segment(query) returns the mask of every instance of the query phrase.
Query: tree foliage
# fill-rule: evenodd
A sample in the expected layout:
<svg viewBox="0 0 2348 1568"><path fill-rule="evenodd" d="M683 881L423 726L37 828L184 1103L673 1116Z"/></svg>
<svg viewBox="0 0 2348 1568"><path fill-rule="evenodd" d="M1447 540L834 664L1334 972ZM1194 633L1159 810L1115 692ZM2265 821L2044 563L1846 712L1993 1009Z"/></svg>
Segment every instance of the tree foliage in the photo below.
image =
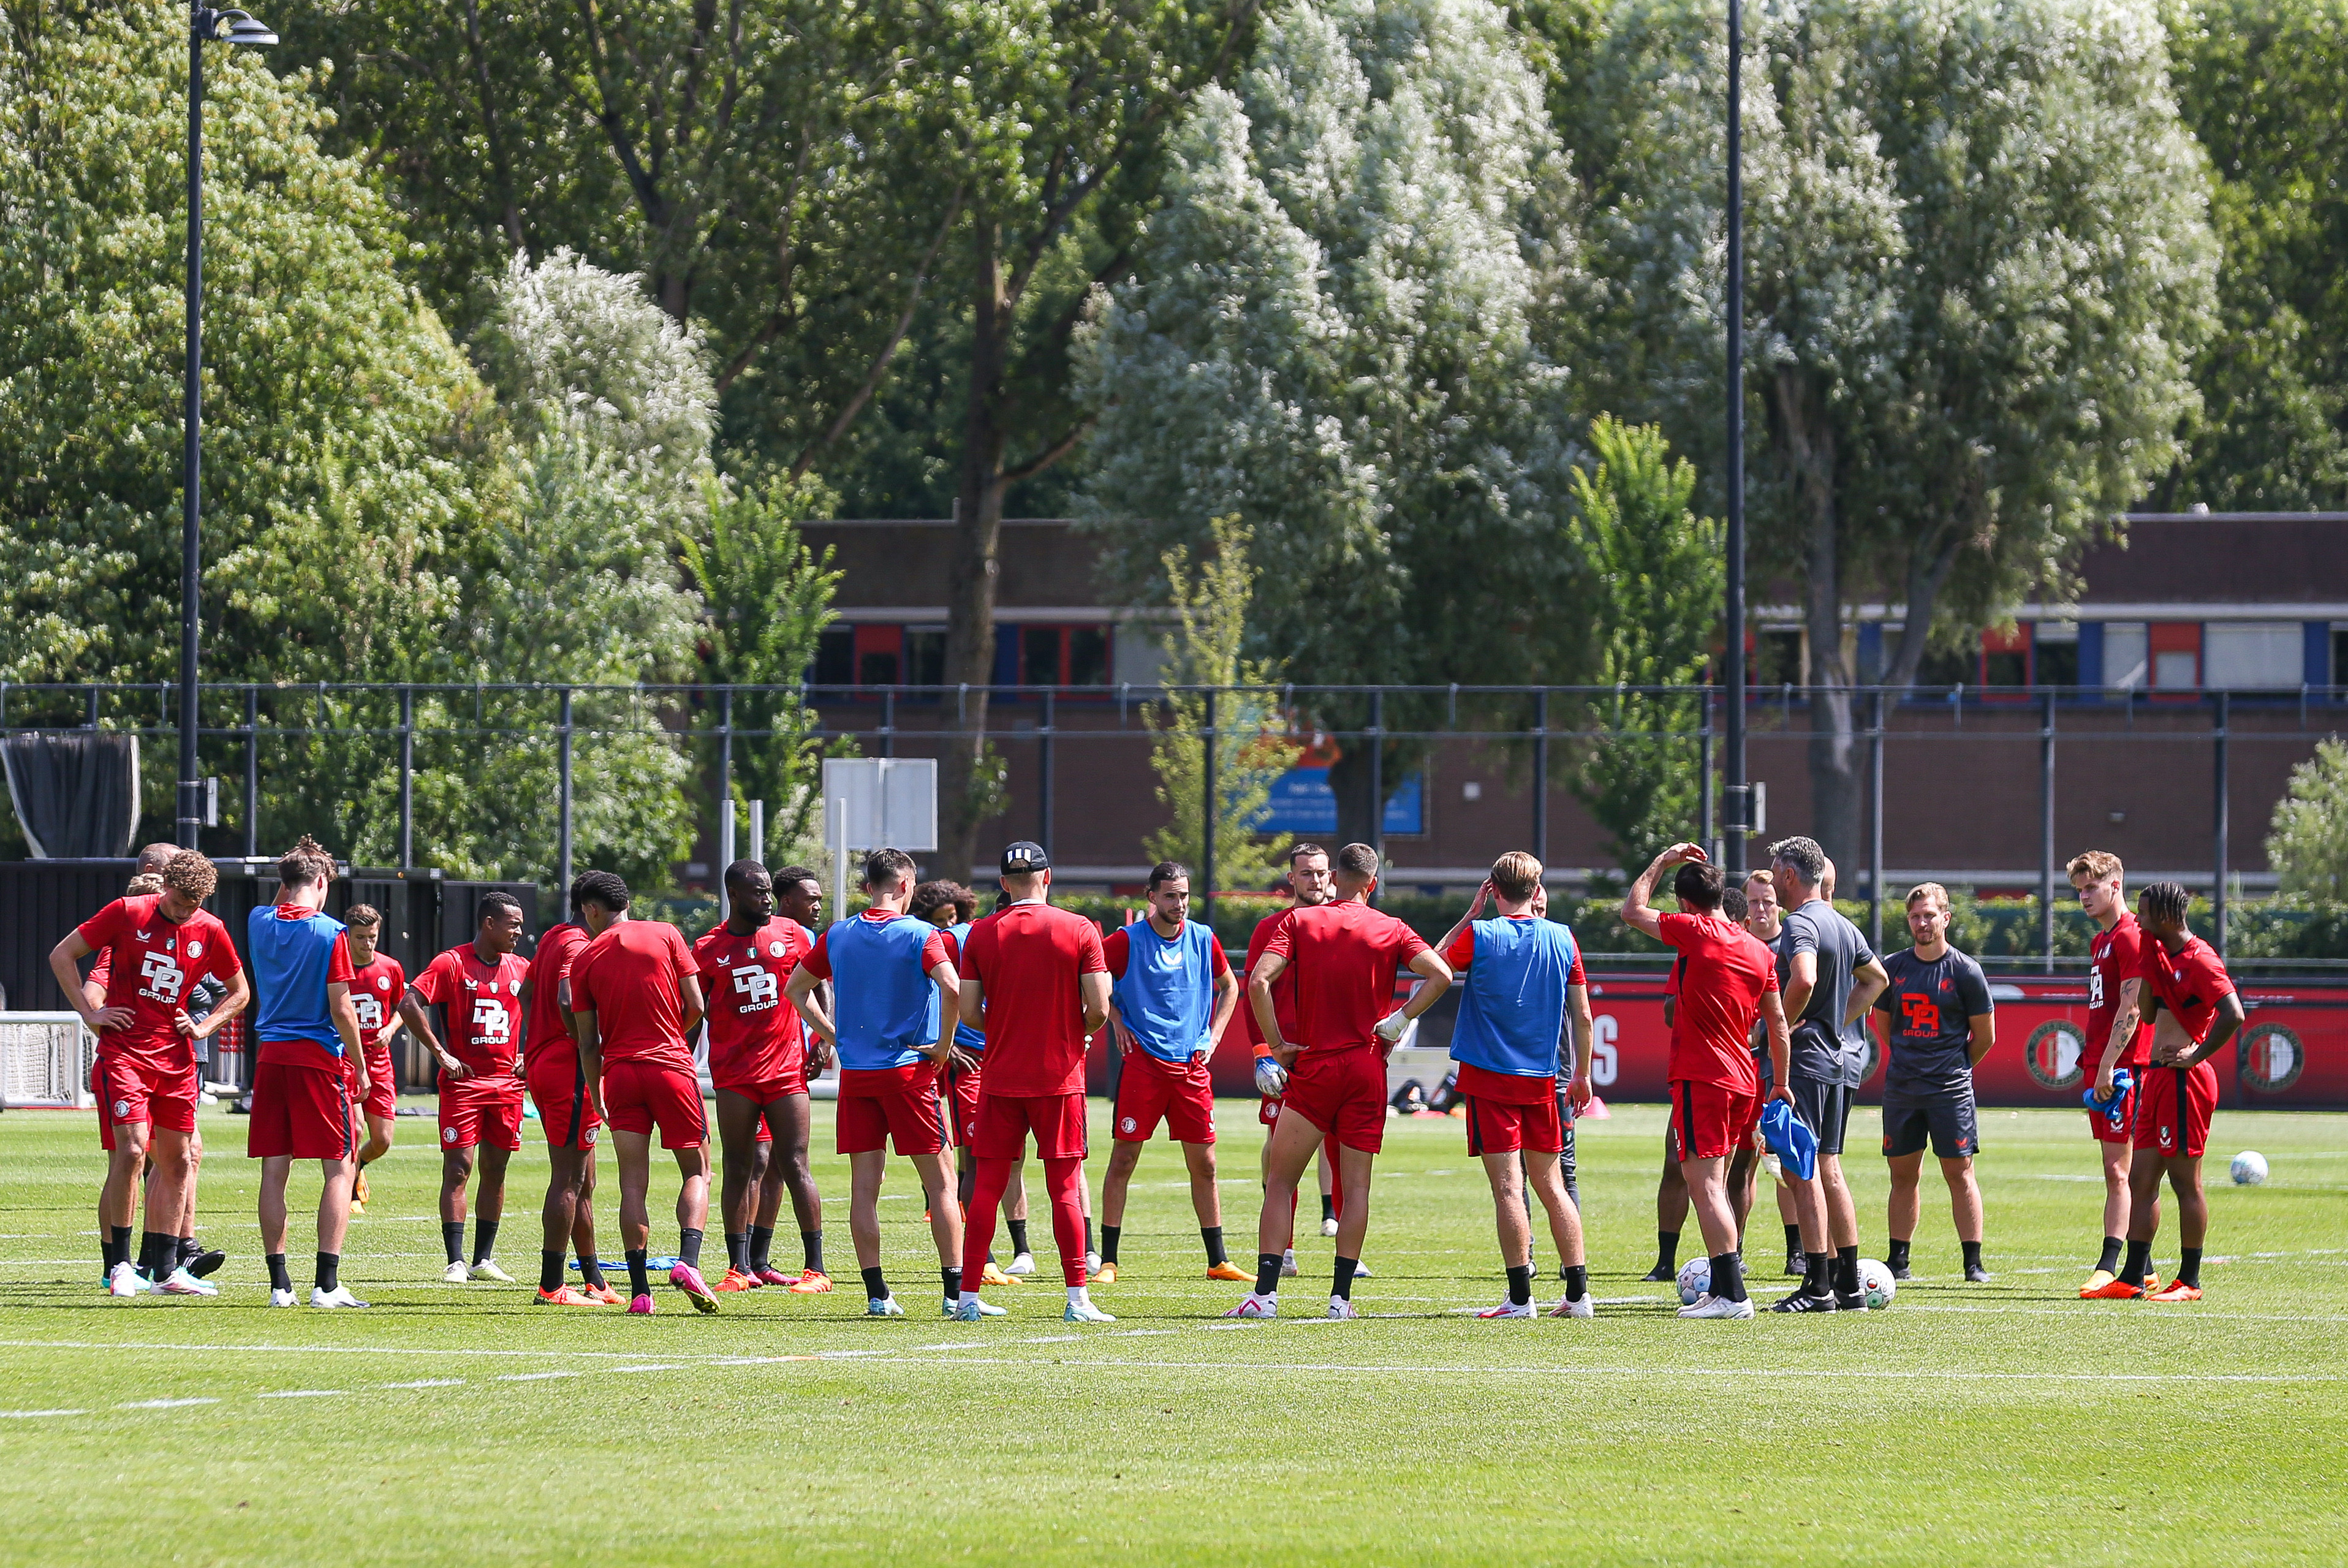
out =
<svg viewBox="0 0 2348 1568"><path fill-rule="evenodd" d="M2313 757L2293 769L2286 795L2276 806L2265 848L2268 861L2279 875L2281 892L2337 904L2348 903L2348 746L2335 737L2319 742Z"/></svg>

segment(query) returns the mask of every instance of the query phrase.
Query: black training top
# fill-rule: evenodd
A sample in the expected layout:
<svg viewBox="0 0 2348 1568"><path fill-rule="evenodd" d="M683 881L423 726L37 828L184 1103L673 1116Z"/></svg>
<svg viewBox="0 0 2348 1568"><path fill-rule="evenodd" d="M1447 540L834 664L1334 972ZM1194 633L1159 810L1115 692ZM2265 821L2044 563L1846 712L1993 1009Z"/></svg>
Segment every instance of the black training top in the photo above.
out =
<svg viewBox="0 0 2348 1568"><path fill-rule="evenodd" d="M1920 960L1912 948L1889 955L1883 962L1890 982L1874 1006L1891 1015L1890 1043L1885 1084L1885 1094L1943 1092L1968 1085L1971 1078L1971 1016L1993 1013L1993 1006L1983 971L1975 960L1951 946L1935 961Z"/></svg>

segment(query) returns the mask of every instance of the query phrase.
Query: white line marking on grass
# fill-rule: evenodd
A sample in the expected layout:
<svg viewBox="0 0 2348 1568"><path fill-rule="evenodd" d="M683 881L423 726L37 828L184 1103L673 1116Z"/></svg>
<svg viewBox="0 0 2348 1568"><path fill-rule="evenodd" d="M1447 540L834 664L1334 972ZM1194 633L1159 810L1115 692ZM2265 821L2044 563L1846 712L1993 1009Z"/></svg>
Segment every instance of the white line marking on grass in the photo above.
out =
<svg viewBox="0 0 2348 1568"><path fill-rule="evenodd" d="M117 1407L125 1409L160 1409L208 1405L221 1403L220 1399L212 1398L160 1398L140 1401L126 1402Z"/></svg>
<svg viewBox="0 0 2348 1568"><path fill-rule="evenodd" d="M969 1342L965 1343L946 1343L913 1347L916 1352L943 1352L961 1351L988 1347L985 1342Z"/></svg>
<svg viewBox="0 0 2348 1568"><path fill-rule="evenodd" d="M58 1408L55 1409L43 1409L0 1411L0 1419L13 1419L82 1416L89 1413L87 1409L76 1408Z"/></svg>
<svg viewBox="0 0 2348 1568"><path fill-rule="evenodd" d="M1795 1377L1894 1379L1913 1381L1913 1368L1844 1368L1805 1370L1770 1367L1595 1367L1570 1364L1496 1367L1277 1362L1192 1362L1092 1358L1062 1365L1088 1371L1106 1370L1220 1372L1256 1377L1266 1371L1406 1376L1415 1378L1462 1376L1516 1377L1546 1373L1566 1377L1591 1377L1770 1379ZM2147 1383L2157 1384L2295 1384L2348 1382L2348 1375L2173 1374L2117 1374L2045 1372L1989 1372L1967 1370L1967 1379L2013 1382ZM966 1357L931 1363L900 1356L891 1364L964 1367L993 1365L1031 1367L1036 1363L1004 1357Z"/></svg>
<svg viewBox="0 0 2348 1568"><path fill-rule="evenodd" d="M583 1375L579 1372L568 1369L556 1369L520 1374L499 1376L496 1381L530 1381L575 1377Z"/></svg>
<svg viewBox="0 0 2348 1568"><path fill-rule="evenodd" d="M2248 1321L2334 1324L2348 1323L2348 1315L2261 1314L2199 1310L2199 1304L2141 1304L2134 1309L2148 1315L2158 1315L2165 1324L2184 1321ZM2058 1316L2081 1321L2120 1322L2122 1314L2092 1315L2060 1305L2041 1306L1917 1302L1906 1310L1931 1313ZM2189 1311L2164 1312L2166 1305L2194 1307Z"/></svg>
<svg viewBox="0 0 2348 1568"><path fill-rule="evenodd" d="M1027 1338L1015 1342L1029 1345L1043 1345L1077 1342L1084 1336L1076 1335L1062 1335Z"/></svg>
<svg viewBox="0 0 2348 1568"><path fill-rule="evenodd" d="M465 1378L439 1378L378 1384L379 1388L389 1390L407 1390L464 1386Z"/></svg>
<svg viewBox="0 0 2348 1568"><path fill-rule="evenodd" d="M611 1370L616 1375L634 1375L667 1372L682 1369L674 1364L642 1364L617 1367Z"/></svg>
<svg viewBox="0 0 2348 1568"><path fill-rule="evenodd" d="M258 1392L252 1397L258 1398L302 1398L329 1397L342 1397L347 1391L337 1389L304 1389Z"/></svg>

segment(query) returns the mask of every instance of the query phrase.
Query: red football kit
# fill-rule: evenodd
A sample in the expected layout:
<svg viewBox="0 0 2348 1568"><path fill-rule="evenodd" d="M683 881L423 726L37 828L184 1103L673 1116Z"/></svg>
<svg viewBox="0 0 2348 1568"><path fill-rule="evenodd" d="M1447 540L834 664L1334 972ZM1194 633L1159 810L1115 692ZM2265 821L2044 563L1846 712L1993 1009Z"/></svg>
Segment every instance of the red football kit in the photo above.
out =
<svg viewBox="0 0 2348 1568"><path fill-rule="evenodd" d="M2121 990L2127 980L2140 977L2145 937L2134 914L2124 913L2110 930L2098 932L2091 938L2087 1037L2082 1055L2083 1072L2088 1088L2095 1084L2117 1013ZM2129 1070L2135 1081L2123 1098L2116 1129L2109 1116L2091 1110L2085 1113L2092 1134L2100 1141L2126 1144L2132 1136L2135 1097L2150 1057L2152 1028L2139 1003L2139 1024L2115 1066Z"/></svg>
<svg viewBox="0 0 2348 1568"><path fill-rule="evenodd" d="M1273 932L1287 912L1283 911L1262 918L1251 934L1241 974L1242 995L1233 1016L1255 1057L1262 1058L1270 1053L1245 991L1247 978L1264 952ZM1284 1039L1294 1039L1296 985L1292 973L1284 972L1272 985L1274 1010ZM1282 1101L1282 1096L1260 1097L1259 1121L1267 1127L1276 1122Z"/></svg>
<svg viewBox="0 0 2348 1568"><path fill-rule="evenodd" d="M524 1085L514 1066L522 1038L521 985L529 974L529 963L512 953L485 962L470 943L438 954L417 978L413 986L423 1002L443 1010L443 1046L469 1070L463 1078L441 1074L438 1099L440 1142L445 1149L472 1148L484 1141L510 1152L520 1149Z"/></svg>
<svg viewBox="0 0 2348 1568"><path fill-rule="evenodd" d="M589 944L589 933L576 923L562 922L541 935L530 964L523 1053L525 1084L550 1147L593 1149L602 1121L586 1085L563 1003L572 964Z"/></svg>
<svg viewBox="0 0 2348 1568"><path fill-rule="evenodd" d="M194 1046L174 1023L189 988L209 975L226 981L238 972L238 961L224 924L200 907L183 923L173 923L160 913L161 893L116 899L81 924L77 932L107 965L104 1006L130 1008L130 1023L98 1034L92 1087L99 1100L101 1145L111 1150L114 1125L152 1125L181 1133L194 1130L198 1089Z"/></svg>
<svg viewBox="0 0 2348 1568"><path fill-rule="evenodd" d="M707 1141L706 1117L692 1053L683 1036L683 980L700 972L680 933L665 923L623 919L592 940L572 963L571 979L573 1011L595 1013L602 1056L604 1102L610 1122L616 1130L649 1135L657 1128L664 1150L696 1148Z"/></svg>
<svg viewBox="0 0 2348 1568"><path fill-rule="evenodd" d="M2133 1147L2168 1156L2201 1157L2219 1092L2215 1065L2206 1059L2191 1067L2151 1065L2143 1068L2133 1126ZM2191 935L2174 954L2147 934L2143 940L2139 973L2147 990L2173 1015L2196 1047L2205 1042L2216 1016L2218 1002L2236 989L2221 960L2204 940Z"/></svg>
<svg viewBox="0 0 2348 1568"><path fill-rule="evenodd" d="M1750 1042L1765 994L1779 990L1774 953L1738 924L1717 913L1671 913L1659 916L1661 939L1683 955L1675 973L1678 986L1666 1073L1672 1101L1669 1132L1673 1156L1680 1161L1726 1158L1757 1124L1760 1108L1758 1072Z"/></svg>
<svg viewBox="0 0 2348 1568"><path fill-rule="evenodd" d="M1282 916L1265 944L1265 954L1281 956L1295 975L1295 1035L1274 1008L1287 1044L1299 1048L1283 1098L1285 1108L1344 1146L1375 1154L1382 1147L1386 1109L1385 1051L1374 1028L1394 1007L1396 975L1428 946L1407 924L1359 901L1352 900L1292 910Z"/></svg>
<svg viewBox="0 0 2348 1568"><path fill-rule="evenodd" d="M1146 1142L1163 1120L1170 1138L1180 1142L1213 1144L1217 1138L1213 1119L1213 1091L1209 1062L1211 1053L1195 1053L1180 1062L1169 1061L1141 1047L1121 1057L1112 1119L1114 1140ZM1112 980L1122 980L1128 966L1135 928L1148 929L1146 920L1111 933L1102 941L1105 962ZM1209 982L1231 972L1228 959L1219 942L1209 941Z"/></svg>
<svg viewBox="0 0 2348 1568"><path fill-rule="evenodd" d="M1084 1098L1086 1045L1079 976L1107 971L1100 935L1094 922L1036 900L1017 903L974 924L962 948L963 970L983 985L987 1047L972 1152L981 1158L1022 1159L1032 1130L1039 1158L1082 1158L1086 1152Z"/></svg>
<svg viewBox="0 0 2348 1568"><path fill-rule="evenodd" d="M808 954L813 939L798 923L777 915L746 937L722 923L698 940L691 950L697 967L705 977L710 1073L715 1088L739 1093L763 1106L807 1089L803 1024L783 994L789 975Z"/></svg>
<svg viewBox="0 0 2348 1568"><path fill-rule="evenodd" d="M408 986L404 968L397 960L379 951L366 965L355 965L348 993L358 1025L368 1080L367 1091L359 1103L368 1117L387 1118L396 1115L396 1087L387 1038L397 1021L397 1007ZM355 1083L355 1065L345 1060L346 1078Z"/></svg>

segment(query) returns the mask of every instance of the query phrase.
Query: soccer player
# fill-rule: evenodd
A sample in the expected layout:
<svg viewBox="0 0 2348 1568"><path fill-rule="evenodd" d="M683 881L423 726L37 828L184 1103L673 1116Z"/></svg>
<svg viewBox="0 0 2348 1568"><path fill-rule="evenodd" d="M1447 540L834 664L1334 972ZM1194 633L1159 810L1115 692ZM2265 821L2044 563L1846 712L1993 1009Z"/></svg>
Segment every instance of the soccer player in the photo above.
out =
<svg viewBox="0 0 2348 1568"><path fill-rule="evenodd" d="M109 1159L99 1202L101 1253L109 1293L126 1298L152 1289L173 1295L216 1295L217 1290L185 1267L182 1227L191 1211L198 1078L195 1047L244 1006L251 993L224 925L201 907L216 887L217 870L201 853L178 851L164 868L160 892L114 900L56 944L49 956L50 967L70 1004L98 1038L92 1085L99 1103L100 1141ZM220 1001L201 1022L190 1017L185 1006L195 980L217 975L227 986ZM106 988L96 1001L86 992L78 962L95 953L106 955ZM130 1257L130 1237L139 1201L141 1172L151 1152L155 1169L145 1188L146 1219L137 1262Z"/></svg>
<svg viewBox="0 0 2348 1568"><path fill-rule="evenodd" d="M1982 1262L1982 1207L1972 1163L1980 1145L1972 1072L1994 1043L1993 1003L1979 963L1947 944L1950 900L1941 884L1925 882L1910 891L1905 903L1913 946L1883 960L1890 983L1874 1007L1886 1015L1887 1066L1882 1104L1883 1149L1890 1171L1888 1267L1895 1279L1910 1278L1910 1247L1920 1215L1921 1166L1928 1138L1950 1191L1954 1226L1962 1249L1964 1279L1976 1284L1990 1280Z"/></svg>
<svg viewBox="0 0 2348 1568"><path fill-rule="evenodd" d="M973 926L964 947L959 1005L962 1021L984 1031L988 1047L972 1149L978 1170L963 1243L963 1270L956 1318L975 1322L985 1305L977 1289L1004 1193L1032 1135L1042 1164L1066 1292L1066 1321L1095 1323L1115 1321L1091 1303L1087 1290L1082 1163L1087 1150L1084 1086L1086 1041L1107 1020L1111 985L1098 929L1090 920L1049 906L1050 860L1040 845L1022 840L1005 847L998 863L1005 906Z"/></svg>
<svg viewBox="0 0 2348 1568"><path fill-rule="evenodd" d="M1271 1058L1288 1074L1280 1116L1273 1128L1253 1287L1229 1317L1275 1317L1283 1252L1292 1231L1292 1204L1297 1183L1325 1136L1338 1140L1339 1231L1327 1317L1356 1318L1352 1292L1369 1216L1368 1199L1375 1157L1382 1147L1386 1108L1385 1060L1405 1028L1440 998L1454 978L1449 965L1403 923L1370 906L1380 868L1376 851L1358 843L1345 845L1334 859L1333 902L1294 909L1282 916L1248 976L1249 998ZM1296 1037L1290 1039L1277 1014L1278 981L1293 967ZM1397 974L1406 966L1424 980L1402 1006L1390 1011Z"/></svg>
<svg viewBox="0 0 2348 1568"><path fill-rule="evenodd" d="M369 904L354 904L345 913L346 938L354 971L350 995L361 1032L368 1085L363 1097L357 1093L355 1071L345 1074L364 1118L367 1137L356 1158L352 1209L354 1215L363 1213L368 1194L366 1166L390 1150L395 1136L398 1093L389 1045L406 1023L399 1010L407 996L407 981L403 965L376 947L381 933L381 913Z"/></svg>
<svg viewBox="0 0 2348 1568"><path fill-rule="evenodd" d="M801 1207L801 1193L809 1206L819 1203L810 1168L804 1184L769 1179L774 1136L761 1118L750 1183L757 1193L756 1212L749 1228L748 1270L767 1285L778 1284L797 1294L820 1294L829 1289L830 1280L824 1264L820 1207ZM812 868L789 864L773 873L777 917L795 923L812 939L823 927L823 880ZM797 1277L772 1265L771 1246L786 1196L792 1200L802 1244L802 1269ZM813 1079L831 1064L819 1047L805 1059L804 1075ZM792 1026L800 1029L803 1047L812 1045L796 1016ZM829 1006L829 986L819 991Z"/></svg>
<svg viewBox="0 0 2348 1568"><path fill-rule="evenodd" d="M878 1204L891 1144L913 1164L923 1187L940 1265L943 1310L950 1315L963 1296L963 1233L946 1150L952 1140L937 1080L953 1044L959 977L944 933L906 913L917 881L914 861L901 851L882 848L867 854L861 877L869 908L830 924L788 977L786 995L840 1068L836 1129L836 1150L850 1159L850 1233L871 1316L904 1315L884 1278ZM815 993L819 981L832 982L833 1008L828 1013Z"/></svg>
<svg viewBox="0 0 2348 1568"><path fill-rule="evenodd" d="M1260 1179L1265 1182L1270 1179L1272 1132L1281 1111L1286 1072L1272 1061L1251 1005L1238 1006L1235 1016L1253 1054L1260 1099L1259 1122L1267 1130L1260 1158ZM1328 852L1318 844L1300 841L1289 850L1285 889L1292 908L1326 904L1332 896L1332 874ZM1322 1234L1333 1238L1336 1233L1334 1164L1336 1146L1334 1138L1325 1140L1315 1161L1322 1204ZM1253 971L1286 909L1263 916L1252 931L1241 974ZM1275 1014L1292 1038L1296 978L1292 973L1286 985L1274 989ZM1283 1252L1282 1278L1297 1275L1293 1244L1293 1199L1292 1199L1291 1226ZM1366 1267L1356 1272L1366 1278Z"/></svg>
<svg viewBox="0 0 2348 1568"><path fill-rule="evenodd" d="M1482 1161L1493 1192L1499 1243L1508 1278L1508 1300L1478 1315L1489 1319L1533 1317L1528 1186L1544 1205L1567 1286L1553 1316L1591 1317L1579 1210L1563 1184L1564 1130L1558 1112L1558 1068L1562 1050L1571 1050L1574 1069L1567 1079L1577 1108L1589 1102L1589 1067L1593 1039L1587 985L1575 939L1566 927L1532 913L1542 873L1541 862L1527 852L1512 851L1498 857L1467 913L1446 938L1441 955L1461 979L1462 995L1450 1045L1460 1092L1468 1099L1468 1150ZM1478 920L1488 900L1497 918Z"/></svg>
<svg viewBox="0 0 2348 1568"><path fill-rule="evenodd" d="M970 1150L983 1068L984 1034L960 1022L957 1006L955 1037L941 1082L953 1140L957 1149L957 1198L966 1216L975 1180L975 1165ZM948 939L948 957L959 966L962 944L966 941L977 913L977 894L952 881L935 880L916 886L908 912L943 931ZM1014 1253L1009 1272L998 1267L991 1249L983 1266L983 1285L1017 1285L1020 1276L1035 1270L1027 1235L1027 1201L1021 1175L1015 1171L1006 1189L1006 1222Z"/></svg>
<svg viewBox="0 0 2348 1568"><path fill-rule="evenodd" d="M1238 1002L1240 985L1210 926L1187 919L1190 882L1187 868L1169 860L1154 866L1146 885L1148 917L1108 934L1102 945L1111 982L1110 1025L1122 1061L1113 1118L1113 1146L1102 1195L1101 1264L1094 1278L1113 1284L1129 1182L1144 1145L1162 1119L1184 1154L1195 1214L1200 1223L1210 1280L1244 1280L1251 1276L1230 1264L1225 1247L1216 1172L1213 1093L1206 1062Z"/></svg>
<svg viewBox="0 0 2348 1568"><path fill-rule="evenodd" d="M612 912L602 904L582 904L587 877L582 873L567 891L571 920L551 927L539 938L523 986L525 1083L548 1143L551 1179L541 1211L541 1275L532 1304L561 1306L621 1305L621 1299L604 1278L597 1253L592 1206L596 1145L602 1120L580 1060L570 995L570 971L578 955L611 923ZM574 1292L563 1279L565 1247L575 1247L582 1270L582 1288Z"/></svg>
<svg viewBox="0 0 2348 1568"><path fill-rule="evenodd" d="M2101 1098L2114 1098L2116 1073L2125 1068L2132 1079L2111 1113L2086 1112L2091 1136L2098 1141L2105 1191L2102 1251L2096 1266L2080 1295L2087 1298L2115 1279L2131 1213L2131 1147L2137 1095L2150 1059L2152 1025L2140 1006L2143 934L2126 899L2122 860L2108 851L2089 850L2074 858L2065 869L2084 912L2097 928L2090 942L2087 1033L2081 1063ZM2136 1020L2124 1037L2116 1027L2123 1016ZM2157 1277L2148 1274L2140 1282L2147 1289L2157 1286Z"/></svg>
<svg viewBox="0 0 2348 1568"><path fill-rule="evenodd" d="M322 1175L312 1307L343 1309L366 1307L339 1280L340 1253L347 1225L357 1140L345 1059L357 1058L356 1087L362 1099L370 1090L364 1046L349 990L354 975L345 927L322 911L335 870L331 857L306 834L278 861L278 903L252 910L248 922L248 947L261 999L255 1036L259 1043L248 1131L248 1157L263 1160L258 1208L273 1308L296 1304L285 1254L288 1221L286 1186L294 1160L319 1160Z"/></svg>
<svg viewBox="0 0 2348 1568"><path fill-rule="evenodd" d="M1788 1030L1778 996L1775 956L1766 945L1718 913L1726 889L1724 876L1694 843L1668 847L1634 882L1620 910L1625 923L1676 949L1684 958L1665 1074L1672 1099L1670 1133L1710 1259L1710 1288L1679 1315L1697 1319L1750 1319L1756 1315L1743 1281L1734 1210L1725 1183L1726 1159L1736 1143L1751 1139L1763 1101L1750 1043L1756 1018L1766 1026L1776 1084L1770 1098L1792 1100L1787 1085ZM1681 907L1676 913L1658 913L1647 902L1663 872L1676 867L1673 887Z"/></svg>
<svg viewBox="0 0 2348 1568"><path fill-rule="evenodd" d="M630 919L628 884L613 872L592 871L580 878L578 903L600 932L572 961L569 982L582 1078L601 1118L610 1124L620 1166L621 1230L632 1286L627 1313L649 1315L654 1309L648 1279L650 1222L647 1202L654 1132L675 1159L682 1180L675 1208L681 1240L668 1281L705 1315L720 1309L697 1267L707 1217L709 1173L706 1119L688 1037L705 1013L696 965L676 928L664 923Z"/></svg>
<svg viewBox="0 0 2348 1568"><path fill-rule="evenodd" d="M2130 1175L2132 1203L2127 1263L2117 1278L2088 1295L2096 1298L2180 1303L2202 1299L2199 1275L2209 1217L2199 1166L2219 1094L2218 1078L2209 1060L2231 1039L2244 1020L2244 1008L2221 958L2186 924L2189 894L2176 882L2155 882L2138 895L2138 918L2144 935L2139 993L2154 1028L2151 1061L2137 1100ZM2151 1248L2157 1233L2159 1186L2165 1174L2176 1194L2181 1258L2177 1275L2168 1287L2147 1294L2137 1284L2149 1271ZM2136 1022L2124 1011L2115 1025L2115 1040Z"/></svg>
<svg viewBox="0 0 2348 1568"><path fill-rule="evenodd" d="M813 936L795 921L777 915L774 880L758 861L739 859L725 870L729 916L694 944L693 956L702 974L710 977L706 1026L723 1164L722 1203L729 1264L716 1290L739 1292L774 1283L803 1295L826 1292L831 1284L822 1266L821 1202L808 1162L810 1116L803 1024L784 998L784 983L813 945ZM770 1198L777 1214L785 1187L790 1191L807 1262L796 1279L772 1268L769 1259L772 1228L757 1222ZM762 1120L776 1139L757 1139Z"/></svg>
<svg viewBox="0 0 2348 1568"><path fill-rule="evenodd" d="M1855 925L1834 910L1824 891L1832 868L1815 840L1794 836L1773 846L1771 869L1785 926L1779 949L1788 967L1781 1004L1791 1023L1790 1088L1794 1105L1818 1139L1817 1175L1807 1182L1788 1172L1806 1254L1803 1286L1774 1305L1780 1311L1865 1310L1859 1282L1857 1212L1840 1162L1852 1097L1863 1073L1868 1037L1860 1022L1889 979Z"/></svg>
<svg viewBox="0 0 2348 1568"><path fill-rule="evenodd" d="M520 1150L525 1085L516 1067L523 1037L521 993L530 965L515 953L525 920L517 900L494 891L480 900L475 940L438 954L415 980L411 995L401 1001L401 1017L439 1061L438 1132L443 1160L439 1208L448 1283L513 1281L495 1262L494 1245L501 1220L506 1172L511 1155ZM467 1266L464 1243L468 1181L475 1169L478 1150L479 1174L472 1260ZM439 1010L445 1034L435 1034L426 1008Z"/></svg>

